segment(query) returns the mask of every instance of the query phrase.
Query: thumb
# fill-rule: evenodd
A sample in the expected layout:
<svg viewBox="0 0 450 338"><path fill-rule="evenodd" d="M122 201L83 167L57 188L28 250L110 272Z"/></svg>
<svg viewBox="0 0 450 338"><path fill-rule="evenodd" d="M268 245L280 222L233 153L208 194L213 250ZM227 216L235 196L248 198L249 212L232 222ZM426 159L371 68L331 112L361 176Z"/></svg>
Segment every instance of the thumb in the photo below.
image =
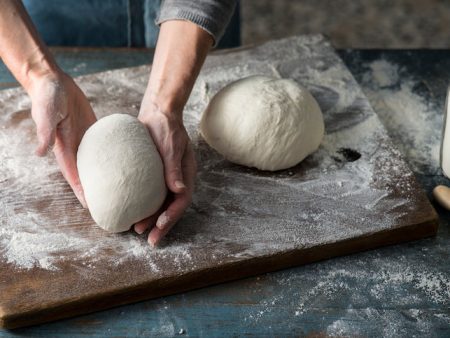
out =
<svg viewBox="0 0 450 338"><path fill-rule="evenodd" d="M171 192L175 193L180 193L184 191L186 187L183 181L183 176L181 168L181 154L176 156L170 156L165 158L164 162L165 180L168 187Z"/></svg>
<svg viewBox="0 0 450 338"><path fill-rule="evenodd" d="M87 204L85 198L83 189L79 178L75 154L68 152L64 152L57 149L55 151L55 156L61 171L63 175L69 184L73 191L75 195L84 208L87 208Z"/></svg>

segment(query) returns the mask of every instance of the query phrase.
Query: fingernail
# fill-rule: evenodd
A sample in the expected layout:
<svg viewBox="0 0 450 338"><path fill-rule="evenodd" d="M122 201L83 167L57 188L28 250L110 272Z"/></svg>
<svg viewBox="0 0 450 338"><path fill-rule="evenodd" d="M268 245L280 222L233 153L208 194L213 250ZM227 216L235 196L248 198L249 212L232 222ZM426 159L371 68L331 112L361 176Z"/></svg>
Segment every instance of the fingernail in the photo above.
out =
<svg viewBox="0 0 450 338"><path fill-rule="evenodd" d="M186 188L185 184L181 181L177 180L174 184L176 188L181 189L182 189Z"/></svg>
<svg viewBox="0 0 450 338"><path fill-rule="evenodd" d="M84 209L88 209L88 207L86 201L82 199L80 199L80 202L82 206Z"/></svg>
<svg viewBox="0 0 450 338"><path fill-rule="evenodd" d="M43 156L42 152L39 148L35 150L35 155L39 157L42 157Z"/></svg>
<svg viewBox="0 0 450 338"><path fill-rule="evenodd" d="M82 199L78 193L75 193L76 197L81 205L82 205L83 208L86 209L86 206Z"/></svg>
<svg viewBox="0 0 450 338"><path fill-rule="evenodd" d="M87 204L84 198L82 190L80 189L81 190L77 190L76 195L76 196L78 199L80 203L84 209L87 209Z"/></svg>
<svg viewBox="0 0 450 338"><path fill-rule="evenodd" d="M148 238L148 242L149 244L152 248L156 248L157 244L158 243L154 242L151 238Z"/></svg>
<svg viewBox="0 0 450 338"><path fill-rule="evenodd" d="M135 225L134 228L135 232L139 234L142 234L145 230L145 228L141 225Z"/></svg>
<svg viewBox="0 0 450 338"><path fill-rule="evenodd" d="M169 221L169 218L166 212L163 212L159 217L155 226L161 230L163 230L165 228Z"/></svg>

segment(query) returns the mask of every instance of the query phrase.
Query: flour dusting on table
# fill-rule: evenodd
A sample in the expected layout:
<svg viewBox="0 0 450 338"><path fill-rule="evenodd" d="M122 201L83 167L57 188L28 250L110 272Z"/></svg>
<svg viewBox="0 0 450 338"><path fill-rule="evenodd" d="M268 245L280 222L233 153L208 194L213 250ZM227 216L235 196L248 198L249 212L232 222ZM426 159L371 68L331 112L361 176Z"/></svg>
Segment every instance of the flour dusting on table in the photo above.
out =
<svg viewBox="0 0 450 338"><path fill-rule="evenodd" d="M294 272L290 270L262 276L264 282L260 283L262 290L271 285L271 293L267 295L257 288L252 292L263 295L254 310L243 319L247 322L256 324L268 322L274 312L281 308L295 308L288 319L301 323L316 317L326 311L327 317L323 318L323 326L329 336L368 334L368 329L376 328L371 336L384 336L393 337L402 336L405 321L424 336L432 335L435 327L431 323L437 320L426 316L435 316L443 326L450 324L450 317L441 306L448 304L450 299L450 279L441 270L441 266L431 266L426 259L416 261L414 266L404 267L409 263L405 252L394 247L360 254L358 259L345 257L303 267ZM423 246L417 245L405 250L420 251ZM354 292L355 288L362 288L368 292ZM372 269L367 269L367 261L370 261ZM337 311L329 311L330 307ZM380 300L384 301L380 307ZM369 321L373 325L366 325Z"/></svg>
<svg viewBox="0 0 450 338"><path fill-rule="evenodd" d="M442 122L442 115L435 113L436 108L434 102L428 102L417 92L420 88L421 82L413 78L404 70L386 60L381 59L367 64L368 71L363 78L363 85L369 100L390 134L394 135L397 140L396 147L409 159L409 163L414 171L418 173L440 173L439 164L439 156Z"/></svg>

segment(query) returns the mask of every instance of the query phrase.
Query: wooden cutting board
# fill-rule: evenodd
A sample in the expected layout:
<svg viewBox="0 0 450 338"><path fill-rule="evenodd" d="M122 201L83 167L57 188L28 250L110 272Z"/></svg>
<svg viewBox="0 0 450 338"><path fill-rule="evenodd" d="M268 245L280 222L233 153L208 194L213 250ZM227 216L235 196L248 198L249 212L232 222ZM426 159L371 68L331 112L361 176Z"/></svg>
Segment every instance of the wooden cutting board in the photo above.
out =
<svg viewBox="0 0 450 338"><path fill-rule="evenodd" d="M21 89L0 91L0 325L9 328L24 326L90 312L136 301L171 294L222 282L359 251L434 235L438 225L436 214L401 155L393 146L380 122L354 79L323 36L297 36L254 47L213 54L208 58L185 110L185 124L193 140L199 164L197 186L192 206L170 234L161 248L152 249L147 245L146 238L133 233L109 234L96 227L87 211L81 208L59 172L52 157L38 158L33 155L36 142L34 125L30 117L29 100ZM319 150L296 167L274 173L258 171L229 163L207 145L198 134L198 122L205 105L220 88L234 80L254 74L291 78L309 88L324 112L326 135ZM77 81L92 103L98 118L115 112L137 114L150 69L144 66L79 77Z"/></svg>

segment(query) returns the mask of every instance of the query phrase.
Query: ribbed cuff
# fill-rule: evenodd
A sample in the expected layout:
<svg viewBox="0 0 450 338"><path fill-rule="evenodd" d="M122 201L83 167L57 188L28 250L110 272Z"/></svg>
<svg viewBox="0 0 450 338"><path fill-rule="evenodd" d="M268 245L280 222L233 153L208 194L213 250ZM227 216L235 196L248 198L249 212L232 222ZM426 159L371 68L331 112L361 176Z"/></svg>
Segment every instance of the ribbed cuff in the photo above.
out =
<svg viewBox="0 0 450 338"><path fill-rule="evenodd" d="M173 20L184 20L189 21L194 23L203 29L210 34L213 38L214 42L213 47L216 47L225 30L225 25L220 26L213 21L199 14L193 13L187 10L178 8L170 8L166 9L163 5L159 16L156 20L156 24L159 25L166 21Z"/></svg>

